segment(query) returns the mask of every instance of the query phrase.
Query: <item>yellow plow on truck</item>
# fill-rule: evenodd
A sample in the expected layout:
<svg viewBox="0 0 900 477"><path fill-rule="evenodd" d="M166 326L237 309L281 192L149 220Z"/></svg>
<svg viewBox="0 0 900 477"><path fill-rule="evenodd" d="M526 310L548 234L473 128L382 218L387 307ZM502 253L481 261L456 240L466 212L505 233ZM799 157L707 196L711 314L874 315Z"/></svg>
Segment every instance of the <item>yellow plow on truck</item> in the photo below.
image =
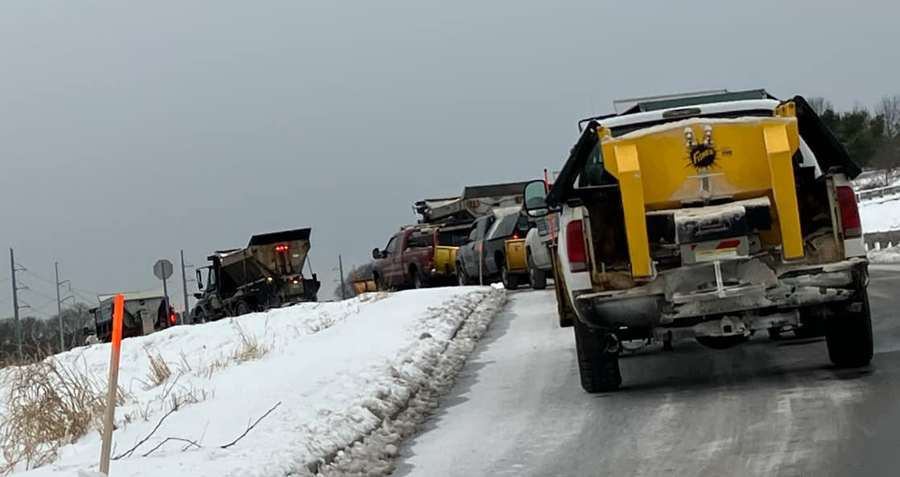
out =
<svg viewBox="0 0 900 477"><path fill-rule="evenodd" d="M692 338L716 350L741 344L757 331L768 330L773 337L786 330L805 336L825 334L831 361L838 366L862 366L872 360L872 330L867 295L867 268L856 198L849 181L861 172L802 96L783 103L758 90L643 103L620 115L591 119L548 194L541 180L525 186L525 209L534 217L554 210L560 215L557 274L558 295L575 313L575 335L582 386L590 392L614 389L621 383L617 358L622 341L658 339L670 344L676 338Z"/></svg>

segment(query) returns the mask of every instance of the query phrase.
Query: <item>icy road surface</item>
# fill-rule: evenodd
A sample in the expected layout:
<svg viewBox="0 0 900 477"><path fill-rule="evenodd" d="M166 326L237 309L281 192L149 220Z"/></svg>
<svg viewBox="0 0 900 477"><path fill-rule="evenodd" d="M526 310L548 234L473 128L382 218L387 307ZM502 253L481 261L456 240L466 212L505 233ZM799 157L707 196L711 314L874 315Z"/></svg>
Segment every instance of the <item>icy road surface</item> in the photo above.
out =
<svg viewBox="0 0 900 477"><path fill-rule="evenodd" d="M498 316L464 369L456 386L419 436L400 449L403 459L394 475L422 477L457 476L701 476L900 475L900 328L896 319L900 305L900 266L883 266L872 268L870 294L874 322L876 354L872 366L858 370L836 370L829 366L825 343L822 339L770 341L762 334L748 344L728 351L713 351L690 342L677 343L673 354L655 348L621 359L625 388L615 393L588 395L579 386L572 329L557 329L552 291L512 293L506 311Z"/></svg>

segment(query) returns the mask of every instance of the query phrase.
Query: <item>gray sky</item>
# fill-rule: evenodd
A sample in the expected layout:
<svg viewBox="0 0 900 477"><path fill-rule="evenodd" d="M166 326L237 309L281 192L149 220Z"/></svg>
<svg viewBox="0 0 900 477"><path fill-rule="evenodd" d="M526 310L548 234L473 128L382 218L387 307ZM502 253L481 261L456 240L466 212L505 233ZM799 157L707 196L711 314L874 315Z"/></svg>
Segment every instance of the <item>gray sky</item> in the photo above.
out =
<svg viewBox="0 0 900 477"><path fill-rule="evenodd" d="M150 266L160 257L176 262L180 247L197 266L211 250L245 245L252 233L313 226L312 264L324 282L320 298L331 297L338 252L345 256L345 265L362 262L401 225L414 221L411 205L416 199L457 194L464 185L536 178L544 167L558 168L577 136L576 119L611 111L613 99L715 88L766 88L775 95L825 96L839 108L873 104L882 94L900 94L898 4L896 0L740 2L682 0L677 2L519 1L236 1L228 0L80 1L6 0L0 3L0 241L4 255L1 282L7 275L6 247L15 247L18 261L43 277L52 278L54 260L81 294L154 287ZM23 299L37 307L52 298L53 286L25 273ZM9 281L0 283L0 315L11 315Z"/></svg>

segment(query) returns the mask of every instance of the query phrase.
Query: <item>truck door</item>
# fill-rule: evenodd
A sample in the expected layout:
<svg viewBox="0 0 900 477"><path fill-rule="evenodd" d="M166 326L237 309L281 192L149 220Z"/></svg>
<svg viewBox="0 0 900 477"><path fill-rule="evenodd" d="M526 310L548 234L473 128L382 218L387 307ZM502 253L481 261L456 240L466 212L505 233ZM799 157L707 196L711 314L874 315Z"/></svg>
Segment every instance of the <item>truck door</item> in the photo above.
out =
<svg viewBox="0 0 900 477"><path fill-rule="evenodd" d="M209 301L210 307L215 313L219 312L223 306L219 292L218 275L218 267L214 265L209 267L208 270L206 290L207 297Z"/></svg>
<svg viewBox="0 0 900 477"><path fill-rule="evenodd" d="M486 233L492 221L492 217L482 217L476 221L473 229L469 237L469 241L466 245L466 254L464 264L466 272L470 279L477 281L483 264L480 262L481 258L481 251Z"/></svg>
<svg viewBox="0 0 900 477"><path fill-rule="evenodd" d="M386 285L390 287L396 287L402 284L403 280L402 265L401 261L402 257L402 249L403 233L392 236L385 249L386 256L385 259L385 265L382 271Z"/></svg>

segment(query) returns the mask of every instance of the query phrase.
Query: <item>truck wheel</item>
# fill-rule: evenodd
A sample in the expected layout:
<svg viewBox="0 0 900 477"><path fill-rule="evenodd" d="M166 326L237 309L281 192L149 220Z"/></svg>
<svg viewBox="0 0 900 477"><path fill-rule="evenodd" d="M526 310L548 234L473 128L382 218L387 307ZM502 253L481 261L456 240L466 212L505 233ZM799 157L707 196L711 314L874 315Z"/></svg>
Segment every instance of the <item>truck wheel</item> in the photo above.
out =
<svg viewBox="0 0 900 477"><path fill-rule="evenodd" d="M240 316L248 314L252 312L251 307L244 301L240 301L237 305L236 310L237 316Z"/></svg>
<svg viewBox="0 0 900 477"><path fill-rule="evenodd" d="M570 327L574 326L574 323L577 319L573 313L558 313L558 324L560 328Z"/></svg>
<svg viewBox="0 0 900 477"><path fill-rule="evenodd" d="M379 275L377 273L374 277L375 287L376 287L376 291L381 292L387 291L387 290L385 286L383 278Z"/></svg>
<svg viewBox="0 0 900 477"><path fill-rule="evenodd" d="M456 267L457 269L457 281L459 286L469 286L470 282L463 268L461 263L457 263Z"/></svg>
<svg viewBox="0 0 900 477"><path fill-rule="evenodd" d="M861 367L869 364L873 356L873 340L871 318L867 289L863 288L857 292L857 299L841 313L835 314L829 318L826 327L826 340L830 361L838 367ZM858 311L851 311L854 306L858 307Z"/></svg>
<svg viewBox="0 0 900 477"><path fill-rule="evenodd" d="M421 272L416 268L412 268L411 270L412 284L414 289L420 289L425 288L425 281L423 276Z"/></svg>
<svg viewBox="0 0 900 477"><path fill-rule="evenodd" d="M545 272L534 265L530 250L527 255L527 263L531 287L536 290L544 290L547 286L547 280Z"/></svg>
<svg viewBox="0 0 900 477"><path fill-rule="evenodd" d="M620 386L622 381L618 359L619 346L614 334L590 330L584 323L576 318L574 328L576 343L576 351L581 383L584 390L589 393L593 393L617 390Z"/></svg>
<svg viewBox="0 0 900 477"><path fill-rule="evenodd" d="M501 276L502 282L505 288L509 290L514 290L518 288L518 276L509 273L507 265L504 262L501 266Z"/></svg>

